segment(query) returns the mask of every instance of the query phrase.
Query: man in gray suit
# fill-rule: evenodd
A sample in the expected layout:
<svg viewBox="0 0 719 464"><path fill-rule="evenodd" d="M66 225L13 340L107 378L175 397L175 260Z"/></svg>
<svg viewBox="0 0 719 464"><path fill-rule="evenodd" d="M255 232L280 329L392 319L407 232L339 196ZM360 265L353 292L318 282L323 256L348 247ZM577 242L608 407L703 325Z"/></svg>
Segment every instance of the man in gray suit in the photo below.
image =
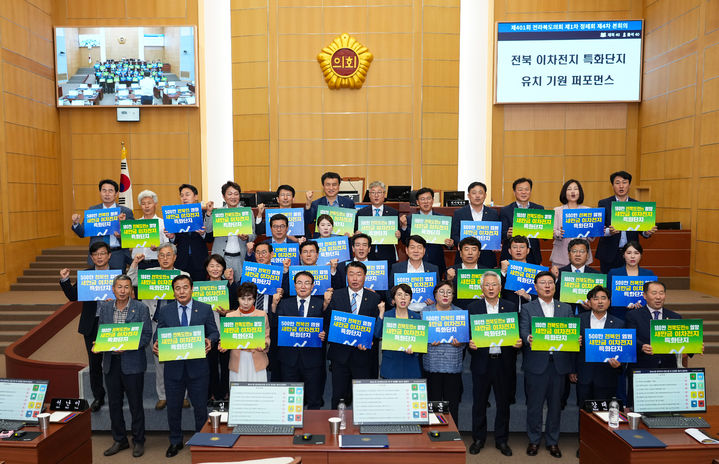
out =
<svg viewBox="0 0 719 464"><path fill-rule="evenodd" d="M152 335L152 328L147 305L131 298L133 289L131 279L126 275L118 275L113 281L114 301L103 301L98 304L99 324L111 324L142 323L141 334L138 348L134 350L121 350L103 353L103 369L107 391L112 433L114 444L104 452L104 456L111 456L129 447L123 413L123 396L127 394L128 404L132 420L131 426L133 439L133 457L143 456L145 437L145 422L142 397L143 397L144 375L147 365L145 348L149 345Z"/></svg>
<svg viewBox="0 0 719 464"><path fill-rule="evenodd" d="M527 393L527 430L529 441L527 455L536 456L542 436L542 422L544 401L547 401L547 416L545 428L545 444L551 455L556 458L561 458L562 454L558 447L561 412L561 400L567 374L574 373L575 354L561 351L533 351L532 346L531 326L533 317L574 317L572 308L567 304L553 299L555 292L555 283L553 275L549 271L538 272L535 278L535 287L539 299L524 304L520 313L519 322L520 335L523 341L523 369L525 377L525 389Z"/></svg>

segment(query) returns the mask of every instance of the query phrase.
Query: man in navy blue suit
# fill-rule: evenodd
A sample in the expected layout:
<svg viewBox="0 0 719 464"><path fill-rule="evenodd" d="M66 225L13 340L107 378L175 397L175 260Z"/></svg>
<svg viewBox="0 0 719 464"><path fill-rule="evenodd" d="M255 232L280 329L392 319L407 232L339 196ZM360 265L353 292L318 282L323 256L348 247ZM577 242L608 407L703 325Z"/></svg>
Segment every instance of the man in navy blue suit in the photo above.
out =
<svg viewBox="0 0 719 464"><path fill-rule="evenodd" d="M327 206L347 208L355 208L354 201L347 197L338 195L341 181L340 175L335 172L325 172L321 178L324 194L324 196L316 200L312 200L314 194L311 190L306 192L305 219L306 237L312 237L312 230L310 227L315 223L316 219L318 206Z"/></svg>
<svg viewBox="0 0 719 464"><path fill-rule="evenodd" d="M515 201L505 206L501 209L499 214L502 224L502 229L503 245L500 260L509 259L509 239L512 237L514 212L515 208L528 209L537 209L544 210L543 206L530 201L531 192L533 184L531 179L525 177L516 179L513 183L513 190L515 197ZM539 239L534 238L529 239L530 252L527 258L527 262L534 264L541 264L542 260L540 245Z"/></svg>
<svg viewBox="0 0 719 464"><path fill-rule="evenodd" d="M455 289L457 289L458 270L467 269L481 269L486 267L478 262L481 251L481 242L475 237L471 236L467 236L459 242L459 250L460 262L447 269L447 279L452 281ZM453 302L456 306L466 310L473 300L456 297Z"/></svg>
<svg viewBox="0 0 719 464"><path fill-rule="evenodd" d="M371 204L357 211L355 223L355 231L359 231L358 222L358 218L361 216L367 217L371 216L382 217L398 217L400 213L395 209L384 205L385 197L386 193L385 188L385 184L380 181L371 182L368 190ZM371 260L386 260L390 266L397 261L397 253L395 245L375 245L371 248L369 256ZM402 236L398 229L395 234L398 239Z"/></svg>
<svg viewBox="0 0 719 464"><path fill-rule="evenodd" d="M426 250L427 244L424 238L418 235L411 235L408 240L406 250L408 256L408 260L395 263L391 268L388 283L389 288L395 285L394 279L394 275L400 273L435 273L435 283L439 282L440 278L439 270L437 266L426 259ZM410 303L410 309L417 311L421 311L426 306L425 302Z"/></svg>
<svg viewBox="0 0 719 464"><path fill-rule="evenodd" d="M276 191L276 197L278 204L277 208L284 209L288 209L293 207L295 193L295 189L291 185L283 184L278 187ZM266 207L264 203L257 204L257 215L255 221L255 230L257 235L266 235L265 209Z"/></svg>
<svg viewBox="0 0 719 464"><path fill-rule="evenodd" d="M199 433L207 418L207 404L209 381L209 367L205 358L197 359L164 361L164 374L167 403L167 412L170 435L170 445L166 452L166 457L174 457L183 447L183 440L181 422L182 405L186 389L193 408L195 420L195 430ZM210 305L192 299L193 281L189 276L181 275L174 278L172 282L175 300L164 306L156 314L158 324L157 329L163 328L202 325L205 332L205 354L211 349L212 343L219 341L219 334ZM154 335L153 352L158 356L158 331Z"/></svg>
<svg viewBox="0 0 719 464"><path fill-rule="evenodd" d="M608 273L610 269L624 266L624 259L620 251L627 242L635 241L639 242L639 232L635 231L621 231L615 230L611 223L612 202L616 202L637 201L629 196L632 178L631 174L625 171L620 171L610 174L610 180L614 192L613 196L600 200L598 206L605 209L605 225L604 236L599 239L596 256L600 261L600 266L602 273ZM650 230L642 232L641 235L645 238L651 237L657 230L656 226Z"/></svg>
<svg viewBox="0 0 719 464"><path fill-rule="evenodd" d="M500 221L499 214L493 209L487 207L483 204L486 198L486 185L481 182L472 182L467 189L468 193L469 204L454 211L452 223L451 237L455 244L460 242L461 228L461 221ZM491 250L484 250L480 252L479 263L484 267L489 268L493 268L497 266L497 261L495 252ZM461 262L459 249L454 263Z"/></svg>
<svg viewBox="0 0 719 464"><path fill-rule="evenodd" d="M123 270L132 260L129 249L122 249L118 232L112 235L90 237L90 245L99 241L107 243L111 249L110 265L112 269L119 269ZM106 209L118 207L116 201L119 190L118 184L114 181L110 179L104 179L99 182L99 187L101 203L88 208L89 210L102 209ZM82 222L82 215L78 214L72 214L72 230L80 237L84 237L84 225ZM119 220L133 220L134 216L132 210L123 206L119 206L120 210ZM88 254L87 264L92 266L93 262L91 256Z"/></svg>
<svg viewBox="0 0 719 464"><path fill-rule="evenodd" d="M570 241L568 245L569 264L560 268L553 266L550 270L557 280L557 285L561 287L562 277L563 273L581 273L600 274L600 271L586 265L589 255L590 246L588 240L581 238L575 238ZM579 304L572 304L575 314L588 311L590 308L588 303L584 302Z"/></svg>
<svg viewBox="0 0 719 464"><path fill-rule="evenodd" d="M166 236L177 246L177 259L175 265L178 269L188 272L194 281L202 281L207 278L207 274L204 268L204 263L208 255L207 243L211 243L213 239L212 233L205 231L204 225L201 230L174 234L166 232ZM179 187L180 199L182 204L192 204L198 202L198 191L195 186L188 184L183 184Z"/></svg>

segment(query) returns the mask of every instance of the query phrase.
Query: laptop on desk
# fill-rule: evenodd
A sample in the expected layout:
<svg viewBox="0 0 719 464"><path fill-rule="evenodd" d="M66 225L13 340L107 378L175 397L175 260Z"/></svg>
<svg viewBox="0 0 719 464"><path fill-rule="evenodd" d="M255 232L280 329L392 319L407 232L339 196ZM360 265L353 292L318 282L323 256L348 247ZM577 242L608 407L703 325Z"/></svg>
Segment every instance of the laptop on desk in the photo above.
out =
<svg viewBox="0 0 719 464"><path fill-rule="evenodd" d="M352 400L353 420L354 425L359 426L361 434L378 434L421 433L421 425L429 425L428 400L426 379L367 379L365 380L353 380L352 387L353 396Z"/></svg>
<svg viewBox="0 0 719 464"><path fill-rule="evenodd" d="M295 428L302 428L304 415L304 383L277 382L231 382L228 418L228 426L234 427L233 433L243 435L293 435Z"/></svg>
<svg viewBox="0 0 719 464"><path fill-rule="evenodd" d="M5 378L0 379L0 430L16 430L20 429L25 425L34 426L38 425L37 415L42 411L44 401L48 386L48 380L9 379Z"/></svg>
<svg viewBox="0 0 719 464"><path fill-rule="evenodd" d="M635 369L632 376L633 398L633 411L642 414L642 421L648 428L707 428L711 426L702 417L694 416L684 416L683 414L697 414L706 413L707 409L706 390L706 377L704 368L685 368L681 369Z"/></svg>

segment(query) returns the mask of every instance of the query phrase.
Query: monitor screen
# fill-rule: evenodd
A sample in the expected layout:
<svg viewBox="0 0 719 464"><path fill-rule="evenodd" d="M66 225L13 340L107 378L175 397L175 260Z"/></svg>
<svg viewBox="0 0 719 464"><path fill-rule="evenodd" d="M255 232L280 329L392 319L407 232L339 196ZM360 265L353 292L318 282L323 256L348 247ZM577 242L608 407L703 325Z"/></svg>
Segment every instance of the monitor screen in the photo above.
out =
<svg viewBox="0 0 719 464"><path fill-rule="evenodd" d="M257 197L257 204L263 203L267 207L275 207L279 206L277 199L277 193L273 191L272 192L268 191L260 191L256 193Z"/></svg>
<svg viewBox="0 0 719 464"><path fill-rule="evenodd" d="M638 369L633 372L633 387L634 411L641 413L694 413L706 411L705 372L703 368L690 368L686 369Z"/></svg>
<svg viewBox="0 0 719 464"><path fill-rule="evenodd" d="M304 383L237 382L231 382L228 418L228 426L245 425L289 425L301 428L303 424L304 398Z"/></svg>
<svg viewBox="0 0 719 464"><path fill-rule="evenodd" d="M42 410L48 385L48 380L39 380L9 379L5 378L0 380L0 419L21 421L33 423L37 423L37 416Z"/></svg>
<svg viewBox="0 0 719 464"><path fill-rule="evenodd" d="M386 200L392 202L406 202L410 201L410 196L411 186L399 186L391 185L387 187L387 191Z"/></svg>
<svg viewBox="0 0 719 464"><path fill-rule="evenodd" d="M427 388L426 379L399 379L397 380L353 380L353 421L355 425L380 424L429 424Z"/></svg>

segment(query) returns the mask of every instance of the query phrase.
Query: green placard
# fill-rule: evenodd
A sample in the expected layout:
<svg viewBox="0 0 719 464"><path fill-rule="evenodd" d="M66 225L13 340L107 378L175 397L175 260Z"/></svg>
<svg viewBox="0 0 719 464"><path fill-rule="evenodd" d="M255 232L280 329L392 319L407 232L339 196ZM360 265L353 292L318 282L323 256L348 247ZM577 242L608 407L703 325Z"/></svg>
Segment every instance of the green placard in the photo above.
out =
<svg viewBox="0 0 719 464"><path fill-rule="evenodd" d="M579 343L579 319L575 318L557 318L533 317L531 321L531 330L533 338L531 348L534 351L555 351L578 352L580 348Z"/></svg>
<svg viewBox="0 0 719 464"><path fill-rule="evenodd" d="M139 220L130 220L120 221L120 237L123 248L140 248L156 246L160 246L159 223L158 219L143 219Z"/></svg>
<svg viewBox="0 0 719 464"><path fill-rule="evenodd" d="M654 354L670 354L679 353L683 354L702 353L703 335L703 320L699 319L692 319L670 320L665 319L661 320L651 320L651 325L650 344Z"/></svg>
<svg viewBox="0 0 719 464"><path fill-rule="evenodd" d="M193 283L193 298L201 302L211 305L213 310L221 308L224 310L230 310L227 280L221 280L219 281L201 281Z"/></svg>
<svg viewBox="0 0 719 464"><path fill-rule="evenodd" d="M518 313L514 312L512 313L486 314L476 314L470 315L471 337L475 344L479 348L497 346L511 346L515 344L520 337L518 329Z"/></svg>
<svg viewBox="0 0 719 464"><path fill-rule="evenodd" d="M197 326L157 328L157 336L160 362L166 361L183 360L205 358L205 337L204 326L198 324Z"/></svg>
<svg viewBox="0 0 719 464"><path fill-rule="evenodd" d="M423 320L418 320L399 318L384 318L383 322L382 339L382 350L393 351L405 351L410 348L415 353L426 353L428 341L428 322Z"/></svg>
<svg viewBox="0 0 719 464"><path fill-rule="evenodd" d="M656 221L656 202L612 202L612 211L611 224L615 230L626 231L644 231L652 229L655 225Z"/></svg>
<svg viewBox="0 0 719 464"><path fill-rule="evenodd" d="M333 231L334 234L341 235L348 233L353 236L354 230L356 211L357 209L325 206L318 206L317 213L317 217L323 214L329 215L334 220Z"/></svg>
<svg viewBox="0 0 719 464"><path fill-rule="evenodd" d="M99 325L94 347L94 351L97 352L138 350L143 323L138 321L137 323L109 324L101 324Z"/></svg>
<svg viewBox="0 0 719 464"><path fill-rule="evenodd" d="M358 219L358 230L370 236L372 240L372 245L391 244L397 244L398 240L395 234L398 229L398 217L394 216L360 216Z"/></svg>
<svg viewBox="0 0 719 464"><path fill-rule="evenodd" d="M151 299L167 300L174 299L174 292L172 288L172 280L181 273L179 270L138 270L138 299L143 300L153 300Z"/></svg>
<svg viewBox="0 0 719 464"><path fill-rule="evenodd" d="M213 229L213 235L217 237L235 235L248 235L253 234L254 230L253 225L254 218L251 207L242 207L240 208L224 208L214 209L212 213Z"/></svg>
<svg viewBox="0 0 719 464"><path fill-rule="evenodd" d="M425 239L427 243L439 244L444 245L446 239L450 239L450 234L452 218L438 215L424 215L417 213L411 215L411 230L412 234L421 236Z"/></svg>
<svg viewBox="0 0 719 464"><path fill-rule="evenodd" d="M521 208L514 208L512 236L525 236L529 238L552 239L553 235L554 217L555 215L554 211L548 210L529 209Z"/></svg>
<svg viewBox="0 0 719 464"><path fill-rule="evenodd" d="M265 317L227 317L221 319L220 328L220 341L223 349L246 349L265 348Z"/></svg>
<svg viewBox="0 0 719 464"><path fill-rule="evenodd" d="M481 283L481 276L488 271L493 271L500 277L502 272L498 269L457 269L457 299L477 299L482 296Z"/></svg>
<svg viewBox="0 0 719 464"><path fill-rule="evenodd" d="M561 276L560 301L573 304L582 302L586 300L587 293L593 288L598 285L606 287L607 279L607 274L580 273L568 272L562 272Z"/></svg>

